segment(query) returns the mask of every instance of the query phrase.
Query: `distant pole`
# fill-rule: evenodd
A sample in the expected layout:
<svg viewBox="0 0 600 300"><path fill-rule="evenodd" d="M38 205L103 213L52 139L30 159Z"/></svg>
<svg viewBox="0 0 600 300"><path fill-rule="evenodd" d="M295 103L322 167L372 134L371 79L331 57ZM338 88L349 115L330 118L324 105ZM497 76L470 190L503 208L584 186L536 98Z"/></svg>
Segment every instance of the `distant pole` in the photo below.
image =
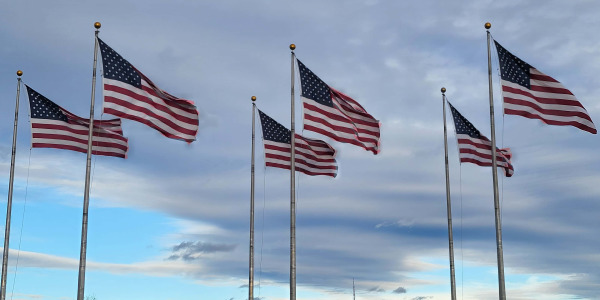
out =
<svg viewBox="0 0 600 300"><path fill-rule="evenodd" d="M255 106L256 96L251 96L252 104L252 135L251 166L251 187L250 210L250 234L249 257L249 283L248 300L253 300L254 278L254 205L255 183L255 118L256 104Z"/></svg>
<svg viewBox="0 0 600 300"><path fill-rule="evenodd" d="M503 258L502 235L500 213L497 168L496 147L495 130L494 111L493 100L492 77L491 54L491 35L489 31L491 27L491 23L487 22L485 26L487 33L487 43L488 65L489 100L490 106L491 139L492 165L493 188L494 192L495 225L496 229L497 257L499 288L499 300L506 300L505 290L504 267Z"/></svg>
<svg viewBox="0 0 600 300"><path fill-rule="evenodd" d="M9 246L10 230L11 220L12 202L14 178L15 161L16 151L17 129L18 120L19 102L20 90L22 71L18 70L16 101L15 110L15 115L13 133L13 138L9 184L6 216L5 235L4 242L1 281L0 300L5 300L6 292L7 270Z"/></svg>
<svg viewBox="0 0 600 300"><path fill-rule="evenodd" d="M355 286L354 277L353 280L353 300L357 299L355 297Z"/></svg>
<svg viewBox="0 0 600 300"><path fill-rule="evenodd" d="M293 43L289 47L291 50L291 163L290 167L291 175L290 183L291 185L290 194L291 198L290 209L290 300L296 300L296 247L295 224L296 217L295 208L296 204L295 197L295 118L294 93L295 75L294 71L295 61L295 55L294 51L296 47Z"/></svg>
<svg viewBox="0 0 600 300"><path fill-rule="evenodd" d="M77 300L84 300L85 275L86 263L87 239L88 216L90 181L92 149L93 131L94 113L95 97L96 75L96 71L98 46L98 35L101 24L100 22L95 22L94 27L96 28L95 35L95 42L94 53L92 87L90 111L90 119L88 137L88 147L87 156L86 173L84 197L82 224L81 244L79 270Z"/></svg>
<svg viewBox="0 0 600 300"><path fill-rule="evenodd" d="M445 108L446 100L445 96L446 88L442 87L441 89L443 105L443 112L444 134L445 165L446 185L447 214L448 220L449 253L450 268L451 284L451 299L456 300L456 294L455 271L454 261L453 238L452 213L451 208L450 186L449 177L448 145L447 138L446 115L446 110Z"/></svg>

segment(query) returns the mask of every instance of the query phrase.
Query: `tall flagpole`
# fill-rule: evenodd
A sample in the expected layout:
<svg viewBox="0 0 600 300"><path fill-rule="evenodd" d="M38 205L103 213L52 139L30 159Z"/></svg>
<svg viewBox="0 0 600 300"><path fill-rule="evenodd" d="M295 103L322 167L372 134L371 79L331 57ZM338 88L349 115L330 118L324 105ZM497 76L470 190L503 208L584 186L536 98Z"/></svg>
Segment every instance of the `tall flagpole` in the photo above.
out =
<svg viewBox="0 0 600 300"><path fill-rule="evenodd" d="M252 139L251 162L251 187L250 210L250 229L249 262L249 283L248 300L254 300L253 294L254 284L254 211L255 177L255 118L256 104L255 106L256 96L251 96L252 104Z"/></svg>
<svg viewBox="0 0 600 300"><path fill-rule="evenodd" d="M498 275L499 283L499 300L506 300L505 289L504 270L501 223L500 217L499 196L498 187L497 164L496 152L495 129L492 82L491 51L490 43L491 39L491 35L489 31L491 27L491 23L487 22L485 26L487 33L487 43L488 65L489 98L490 108L491 138L492 164L492 171L494 195L495 221L496 232L497 254Z"/></svg>
<svg viewBox="0 0 600 300"><path fill-rule="evenodd" d="M13 132L13 138L9 184L7 206L6 218L5 233L3 253L1 280L0 300L4 300L6 295L7 270L9 246L10 230L11 221L12 201L14 177L15 161L16 151L17 129L18 120L19 102L20 90L22 71L18 69L17 74L18 76L15 111L14 127Z"/></svg>
<svg viewBox="0 0 600 300"><path fill-rule="evenodd" d="M296 206L295 195L295 121L294 90L295 76L294 78L295 55L294 51L296 47L293 43L289 46L292 51L291 54L291 163L290 169L291 173L290 185L291 183L290 196L291 199L290 204L290 300L296 300L296 246L295 225L296 215L295 210Z"/></svg>
<svg viewBox="0 0 600 300"><path fill-rule="evenodd" d="M448 146L447 138L446 115L446 110L445 108L446 100L445 96L446 88L442 87L441 89L443 105L443 112L444 134L445 165L446 185L447 214L448 220L448 227L449 249L450 272L451 280L451 299L456 300L456 294L455 271L454 260L453 237L452 215L451 208L450 188L449 175Z"/></svg>
<svg viewBox="0 0 600 300"><path fill-rule="evenodd" d="M94 118L95 93L96 79L97 51L98 53L98 37L99 29L101 26L100 22L95 22L94 27L96 28L95 35L95 42L94 53L92 87L90 111L90 119L88 137L88 148L87 155L86 174L83 209L82 224L81 244L79 270L77 300L84 300L85 275L86 262L87 240L88 212L89 204L90 176L91 167L92 149L93 126Z"/></svg>

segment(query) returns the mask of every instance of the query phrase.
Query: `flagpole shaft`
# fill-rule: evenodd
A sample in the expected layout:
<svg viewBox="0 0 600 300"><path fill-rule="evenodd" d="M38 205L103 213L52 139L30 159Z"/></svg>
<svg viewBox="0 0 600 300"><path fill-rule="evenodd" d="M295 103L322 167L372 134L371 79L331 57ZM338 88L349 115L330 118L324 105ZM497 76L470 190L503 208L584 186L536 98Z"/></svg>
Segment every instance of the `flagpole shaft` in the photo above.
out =
<svg viewBox="0 0 600 300"><path fill-rule="evenodd" d="M252 95L252 135L251 166L251 186L250 209L250 229L249 262L249 284L248 299L253 300L254 278L254 205L255 183L255 116L256 106L253 101L256 101L256 97Z"/></svg>
<svg viewBox="0 0 600 300"><path fill-rule="evenodd" d="M499 290L499 300L506 300L505 289L504 266L503 258L502 235L499 200L498 183L497 168L496 147L495 130L494 111L493 100L492 77L491 54L491 35L488 29L487 32L487 43L488 65L489 100L490 106L491 139L492 165L493 188L494 192L495 225L496 231L497 255ZM492 24L486 23L486 29L490 28Z"/></svg>
<svg viewBox="0 0 600 300"><path fill-rule="evenodd" d="M296 300L296 236L295 229L296 214L295 210L296 206L295 195L295 114L294 87L295 79L294 66L295 54L293 51L296 45L292 44L289 48L292 50L291 57L291 164L290 168L291 174L290 185L291 183L290 196L290 273L290 300Z"/></svg>
<svg viewBox="0 0 600 300"><path fill-rule="evenodd" d="M456 293L455 270L454 260L453 237L452 214L451 207L450 187L449 176L448 144L447 139L446 112L446 102L445 93L446 89L442 88L443 113L444 133L445 166L446 184L447 215L448 219L448 227L449 249L450 272L451 280L451 299L456 300Z"/></svg>
<svg viewBox="0 0 600 300"><path fill-rule="evenodd" d="M100 25L99 21L94 24L96 28L95 35L95 43L94 52L93 71L92 86L90 110L90 119L88 137L88 147L86 165L86 172L84 196L82 223L81 245L80 250L80 257L79 268L78 285L77 300L84 300L85 275L86 263L87 240L89 197L92 150L93 130L95 98L96 74L97 59L98 45L98 36Z"/></svg>
<svg viewBox="0 0 600 300"><path fill-rule="evenodd" d="M17 132L20 90L22 70L17 72L18 78L15 109L15 115L13 133L13 139L10 171L6 218L5 233L3 253L1 281L0 299L4 300L6 296L6 289L7 275L8 261L9 247L10 231L12 207L12 202L14 178L15 161L16 153Z"/></svg>

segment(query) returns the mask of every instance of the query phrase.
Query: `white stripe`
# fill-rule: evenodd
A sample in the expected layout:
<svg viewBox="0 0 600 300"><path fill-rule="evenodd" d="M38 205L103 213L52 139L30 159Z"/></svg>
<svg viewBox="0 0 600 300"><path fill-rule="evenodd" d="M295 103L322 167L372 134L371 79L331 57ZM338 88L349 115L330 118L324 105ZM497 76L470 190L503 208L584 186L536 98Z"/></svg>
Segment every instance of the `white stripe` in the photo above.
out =
<svg viewBox="0 0 600 300"><path fill-rule="evenodd" d="M515 83L509 82L511 81L501 80L501 84L504 86L510 87L516 89L529 93L536 97L543 98L561 99L575 101L573 102L579 104L579 101L573 95L569 94L550 93L544 92L535 91L528 89L525 87ZM511 93L506 93L509 94L513 94ZM530 99L532 98L527 97Z"/></svg>
<svg viewBox="0 0 600 300"><path fill-rule="evenodd" d="M187 129L192 130L196 130L198 126L181 121L174 118L174 116L153 107L149 104L123 94L113 91L104 90L104 94L105 98L104 104L104 108L111 108L129 115L140 117L144 119L151 120L155 124L160 123L166 126L163 122L142 112L128 108L112 102L105 97L110 97L122 100L128 102L137 107L147 109L158 116L162 117L171 121L178 126ZM197 119L197 115L196 117L193 119Z"/></svg>
<svg viewBox="0 0 600 300"><path fill-rule="evenodd" d="M157 105L165 107L176 114L192 119L197 119L197 115L180 109L179 108L167 105L165 100L161 98L155 96L141 89L126 83L116 80L111 79L103 78L103 84L107 84L125 89L147 98ZM152 88L147 82L142 79L142 85L152 89ZM151 105L146 104L145 107L151 110L154 110ZM109 91L105 91L105 93Z"/></svg>
<svg viewBox="0 0 600 300"><path fill-rule="evenodd" d="M72 146L82 150L82 151L87 152L87 140L85 143L81 143L73 141L62 140L58 139L34 138L32 138L32 144L39 143L55 145L59 146L64 145ZM125 154L126 151L117 148L93 146L92 149L94 151L99 151L120 154Z"/></svg>
<svg viewBox="0 0 600 300"><path fill-rule="evenodd" d="M561 116L544 114L528 106L517 105L504 102L504 109L508 109L527 112L541 117L542 119L563 122L576 122L591 128L595 128L594 124L588 120L575 116Z"/></svg>
<svg viewBox="0 0 600 300"><path fill-rule="evenodd" d="M286 151L277 150L273 149L265 149L265 155L270 154L275 155L279 155L287 158L287 165L289 165L289 161L290 153L289 149L291 148L289 144L281 143L265 140L264 141L264 145L270 145L280 147L285 147ZM303 159L307 162L319 166L334 166L336 165L335 161L329 162L322 162L316 161L308 156L302 151L304 149L297 149L295 157L298 159ZM266 158L273 161L278 160L273 158ZM325 158L332 158L330 156Z"/></svg>
<svg viewBox="0 0 600 300"><path fill-rule="evenodd" d="M304 121L304 125L306 128L306 125L310 125L314 127L319 128L331 134L331 135L346 139L355 140L364 145L365 147L370 148L375 148L377 147L376 143L362 140L358 140L357 135L344 132L336 131L332 131L332 129L321 123L313 122L315 121L305 119ZM371 136L367 137L371 139L376 139L375 137ZM362 136L363 139L368 138L363 136Z"/></svg>
<svg viewBox="0 0 600 300"><path fill-rule="evenodd" d="M104 108L110 108L120 112L126 115L138 117L149 121L150 123L159 128L163 131L183 139L187 139L194 140L195 136L193 135L185 134L165 124L159 120L148 115L137 111L133 110L127 108L110 102L104 101ZM196 130L197 126L193 126L190 130Z"/></svg>
<svg viewBox="0 0 600 300"><path fill-rule="evenodd" d="M301 97L304 103L312 105L317 107L322 110L342 117L342 118L349 119L348 122L343 122L331 119L327 116L317 112L308 109L303 105L305 115L308 110L314 113L308 115L313 115L321 119L329 120L329 123L336 126L344 127L353 129L358 128L375 132L379 132L378 126L371 126L355 123L349 117L345 115L337 109L324 105L320 104L313 100L303 97ZM360 116L356 116L356 119L371 120ZM365 135L374 136L367 133L360 133L360 135ZM347 123L351 121L351 124Z"/></svg>
<svg viewBox="0 0 600 300"><path fill-rule="evenodd" d="M84 134L79 134L71 132L66 130L60 129L36 128L32 127L31 130L32 134L34 133L51 134L58 134L71 137L76 138L83 141L87 146L88 138L88 133L89 128L81 125L69 124L62 121L53 120L47 119L31 119L31 124L52 125L66 127L77 130L84 130L87 132ZM94 135L93 137L93 141L104 141L123 145L127 145L127 141L116 138L123 136L119 134L114 132L99 129L94 127L94 133L100 133L110 135L108 136L101 137Z"/></svg>

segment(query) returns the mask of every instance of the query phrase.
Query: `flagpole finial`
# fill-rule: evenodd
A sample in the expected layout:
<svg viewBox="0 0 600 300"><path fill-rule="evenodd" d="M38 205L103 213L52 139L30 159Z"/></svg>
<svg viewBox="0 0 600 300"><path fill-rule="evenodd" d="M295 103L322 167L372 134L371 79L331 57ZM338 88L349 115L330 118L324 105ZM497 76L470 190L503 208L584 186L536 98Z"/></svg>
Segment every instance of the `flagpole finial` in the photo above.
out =
<svg viewBox="0 0 600 300"><path fill-rule="evenodd" d="M19 70L16 72L17 76L19 76L19 77L23 75L23 71Z"/></svg>
<svg viewBox="0 0 600 300"><path fill-rule="evenodd" d="M444 87L441 88L441 92L443 95L446 91L446 88Z"/></svg>
<svg viewBox="0 0 600 300"><path fill-rule="evenodd" d="M295 44L290 44L289 48L293 51L294 49L295 51L296 45Z"/></svg>
<svg viewBox="0 0 600 300"><path fill-rule="evenodd" d="M253 102L256 101L256 96L252 96L251 99Z"/></svg>
<svg viewBox="0 0 600 300"><path fill-rule="evenodd" d="M491 23L490 22L486 22L485 24L485 28L488 29L492 28L491 27Z"/></svg>
<svg viewBox="0 0 600 300"><path fill-rule="evenodd" d="M100 22L96 22L95 21L94 26L96 29L100 29L101 27L101 23Z"/></svg>

